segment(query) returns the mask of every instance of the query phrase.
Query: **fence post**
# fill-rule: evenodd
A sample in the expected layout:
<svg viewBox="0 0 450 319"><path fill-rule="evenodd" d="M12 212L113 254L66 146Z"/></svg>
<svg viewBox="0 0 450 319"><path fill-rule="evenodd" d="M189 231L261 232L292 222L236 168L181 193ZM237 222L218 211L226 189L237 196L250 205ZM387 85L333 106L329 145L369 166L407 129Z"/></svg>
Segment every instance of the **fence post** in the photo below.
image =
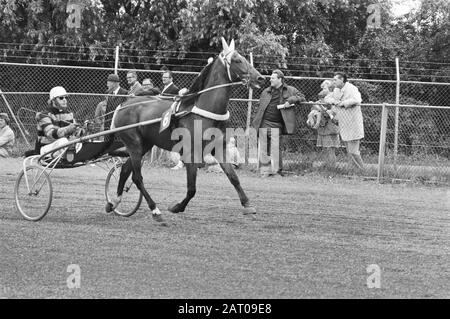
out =
<svg viewBox="0 0 450 319"><path fill-rule="evenodd" d="M253 90L250 86L249 89L249 94L248 99L249 99L248 103L247 116L246 122L245 139L245 163L248 164L249 162L249 151L250 153L249 144L249 133L251 116L252 106ZM250 54L250 63L253 67L253 55L251 51Z"/></svg>
<svg viewBox="0 0 450 319"><path fill-rule="evenodd" d="M396 64L396 99L395 118L394 139L394 171L397 171L397 164L398 148L398 144L399 122L399 115L400 93L400 79L399 64L399 60L397 56L395 60Z"/></svg>
<svg viewBox="0 0 450 319"><path fill-rule="evenodd" d="M384 103L382 107L381 126L379 148L378 171L377 178L378 183L381 183L381 181L383 173L385 156L385 152L386 136L388 111L386 106Z"/></svg>
<svg viewBox="0 0 450 319"><path fill-rule="evenodd" d="M118 71L119 55L119 46L116 46L115 53L115 61L114 74L118 75Z"/></svg>

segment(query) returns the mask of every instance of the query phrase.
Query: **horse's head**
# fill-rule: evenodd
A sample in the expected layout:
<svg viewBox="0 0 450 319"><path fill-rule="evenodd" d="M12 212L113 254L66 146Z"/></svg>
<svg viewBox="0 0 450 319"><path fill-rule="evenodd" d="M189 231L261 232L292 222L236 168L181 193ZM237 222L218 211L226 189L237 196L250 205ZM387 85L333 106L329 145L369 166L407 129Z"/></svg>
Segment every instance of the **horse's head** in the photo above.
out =
<svg viewBox="0 0 450 319"><path fill-rule="evenodd" d="M264 78L246 59L235 50L235 46L234 39L228 44L222 36L222 41L223 51L220 53L219 57L226 67L228 73L229 81L234 82L242 81L244 84L253 88L259 88L264 82Z"/></svg>

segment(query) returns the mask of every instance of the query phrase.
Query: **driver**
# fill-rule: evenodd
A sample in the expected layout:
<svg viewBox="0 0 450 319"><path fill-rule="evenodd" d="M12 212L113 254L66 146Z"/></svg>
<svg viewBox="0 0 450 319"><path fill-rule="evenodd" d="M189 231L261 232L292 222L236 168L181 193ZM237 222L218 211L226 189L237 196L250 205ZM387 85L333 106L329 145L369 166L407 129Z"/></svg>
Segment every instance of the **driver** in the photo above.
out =
<svg viewBox="0 0 450 319"><path fill-rule="evenodd" d="M73 113L67 110L67 92L62 86L58 86L51 89L49 94L48 107L45 112L40 112L36 114L37 125L38 143L40 150L40 154L42 155L68 142L70 137L76 132L77 128L73 115ZM64 148L53 153L54 158L64 152Z"/></svg>

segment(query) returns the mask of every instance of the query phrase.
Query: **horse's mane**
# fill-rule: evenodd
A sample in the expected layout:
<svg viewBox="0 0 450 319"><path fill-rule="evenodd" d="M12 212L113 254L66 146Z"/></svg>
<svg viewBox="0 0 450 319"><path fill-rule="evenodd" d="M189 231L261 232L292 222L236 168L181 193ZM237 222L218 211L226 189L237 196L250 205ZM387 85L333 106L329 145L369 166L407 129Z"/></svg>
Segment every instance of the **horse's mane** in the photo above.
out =
<svg viewBox="0 0 450 319"><path fill-rule="evenodd" d="M210 74L211 69L214 62L214 61L204 67L202 71L200 73L196 78L190 87L188 95L186 97L182 97L182 101L184 106L189 106L195 103L195 99L197 98L197 93L202 90L205 86Z"/></svg>
<svg viewBox="0 0 450 319"><path fill-rule="evenodd" d="M208 79L210 72L212 66L214 62L210 62L207 66L206 65L194 81L189 90L190 93L196 93L203 89L206 84L206 80Z"/></svg>

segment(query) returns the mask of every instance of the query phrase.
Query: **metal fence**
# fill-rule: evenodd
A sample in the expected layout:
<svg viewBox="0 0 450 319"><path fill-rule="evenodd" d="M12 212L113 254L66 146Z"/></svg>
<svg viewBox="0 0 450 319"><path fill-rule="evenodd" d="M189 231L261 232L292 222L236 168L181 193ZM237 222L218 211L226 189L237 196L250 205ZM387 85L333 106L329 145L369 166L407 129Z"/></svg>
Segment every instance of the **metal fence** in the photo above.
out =
<svg viewBox="0 0 450 319"><path fill-rule="evenodd" d="M386 144L383 173L384 179L416 180L450 184L450 83L400 82L400 104L405 106L398 106L398 126L395 122L396 110L394 106L387 107ZM96 68L0 63L0 88L4 93L0 100L0 111L9 113L8 104L29 133L26 138L30 143L34 142L36 131L35 111L41 111L46 107L49 89L58 85L64 86L71 95L69 106L74 113L77 120L82 122L93 118L96 105L105 98L102 94L106 92L106 77L115 70L108 68ZM363 100L362 111L364 120L365 136L361 145L361 153L367 167L363 174L368 177L377 177L379 165L379 153L383 103L395 104L396 82L361 79L350 79L360 90ZM294 135L285 137L283 152L285 168L298 173L313 170L334 174L353 174L348 165L344 148L337 148L337 168L331 171L322 167L323 157L320 148L316 147L317 132L306 125L307 116L310 110L310 104L296 108L297 130ZM246 128L248 107L253 118L258 107L258 99L263 89L255 90L250 100L248 89L242 86L233 88L229 109L231 114L230 126ZM305 96L308 101L316 101L323 78L295 77L287 77L286 82L298 88ZM179 88L189 87L198 73L175 71L174 82ZM139 70L137 74L140 82L145 78L151 78L155 86L162 87L161 70ZM25 149L29 148L14 121L11 126L16 132L17 140L16 155L21 155ZM121 80L121 87L128 88L126 77L127 69L119 69L118 74Z"/></svg>

